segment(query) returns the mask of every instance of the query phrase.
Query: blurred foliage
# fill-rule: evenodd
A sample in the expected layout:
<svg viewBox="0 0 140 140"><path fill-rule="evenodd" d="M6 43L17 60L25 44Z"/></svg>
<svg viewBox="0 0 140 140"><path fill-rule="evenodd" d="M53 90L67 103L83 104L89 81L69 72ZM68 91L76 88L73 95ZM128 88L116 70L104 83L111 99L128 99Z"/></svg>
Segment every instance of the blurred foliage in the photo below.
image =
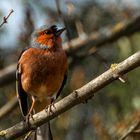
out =
<svg viewBox="0 0 140 140"><path fill-rule="evenodd" d="M127 130L132 123L135 117L139 115L140 103L140 85L139 87L140 79L140 72L138 68L123 77L127 81L125 85L119 81L115 81L100 91L87 103L81 104L64 113L58 117L51 121L54 138L54 140L93 140L105 140L114 139L122 135L123 130ZM106 33L106 29L113 29L113 31L118 30L122 25L122 21L128 21L139 12L139 7L134 7L130 5L125 5L120 1L120 3L114 3L110 1L106 4L93 0L88 0L87 2L65 1L67 0L61 1L61 6L69 34L70 39L78 37L76 23L80 22L83 28L83 31L88 34L100 31ZM97 54L90 56L88 56L81 60L75 58L74 62L75 62L69 70L68 82L61 96L64 97L74 90L80 87L102 73L109 68L112 63L118 63L139 50L140 38L140 33L138 32L128 37L123 37L111 44L108 44L99 49ZM44 24L50 24L54 23L59 24L63 24L62 20L59 16L54 2L42 0L40 1L32 0L29 2L25 1L17 2L23 10L22 14L23 18L19 25L19 32L13 47L10 48L10 44L3 48L2 40L0 46L0 69L1 69L17 61L21 51L30 45L30 38L31 34L35 28ZM13 125L23 119L22 118L18 107L10 114L0 121L0 129L3 129ZM1 106L5 104L15 95L15 82L10 85L0 88L0 104ZM5 34L6 26L5 24L4 27L0 29L0 36ZM85 49L79 50L84 54ZM1 11L0 12L1 20L3 15ZM63 36L65 41L68 39L64 36ZM12 15L16 16L16 12ZM10 20L8 24L10 27ZM86 49L86 46L82 47ZM125 125L129 122L129 125ZM48 6L49 4L53 6ZM74 55L69 57L74 57Z"/></svg>

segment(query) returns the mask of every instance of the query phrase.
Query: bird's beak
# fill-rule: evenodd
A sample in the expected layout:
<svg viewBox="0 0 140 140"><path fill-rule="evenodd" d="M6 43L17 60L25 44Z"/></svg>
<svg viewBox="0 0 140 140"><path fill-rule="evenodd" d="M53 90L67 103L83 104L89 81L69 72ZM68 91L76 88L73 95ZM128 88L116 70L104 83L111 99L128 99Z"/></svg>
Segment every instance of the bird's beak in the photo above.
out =
<svg viewBox="0 0 140 140"><path fill-rule="evenodd" d="M60 36L61 34L66 28L60 28L62 29L57 29L57 31L55 33L56 36Z"/></svg>

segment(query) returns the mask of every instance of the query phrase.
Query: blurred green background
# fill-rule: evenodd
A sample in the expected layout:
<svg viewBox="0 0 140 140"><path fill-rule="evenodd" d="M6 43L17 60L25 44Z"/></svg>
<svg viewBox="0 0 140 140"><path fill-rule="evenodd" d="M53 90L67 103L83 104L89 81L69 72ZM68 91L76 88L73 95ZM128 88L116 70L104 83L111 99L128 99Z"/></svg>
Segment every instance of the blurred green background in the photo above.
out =
<svg viewBox="0 0 140 140"><path fill-rule="evenodd" d="M55 0L10 0L0 0L0 18L2 23L2 17L7 15L11 8L15 12L8 18L8 23L3 25L0 29L0 68L1 70L12 64L17 63L21 51L30 45L30 37L32 32L37 28L45 24L49 25L56 24L60 26L67 26L67 32L63 36L63 43L73 39L83 37L92 33L96 35L97 32L103 33L98 37L108 34L109 31L115 31L120 28L123 24L128 22L133 18L140 14L140 1L138 0L130 1L132 0L85 0L87 1L81 0L78 1L74 0L60 0L59 2L62 15L59 14L57 8ZM87 103L81 104L62 114L58 117L51 121L52 131L53 129L54 140L101 140L118 139L123 134L124 130L127 130L139 116L140 111L140 71L138 67L124 76L126 83L124 84L119 81L115 81L101 90ZM102 73L109 68L112 63L119 63L140 49L140 32L138 31L128 36L125 36L111 43L106 44L99 48L96 45L97 52L92 55L87 55L87 52L95 47L93 44L83 45L80 50L69 55L69 61L70 65L69 68L67 85L66 85L60 98L66 96L74 90L82 86ZM16 95L15 88L15 81L10 81L5 85L0 87L0 105L1 107L8 103ZM0 130L5 129L13 125L23 119L18 106L16 106L11 112L0 120Z"/></svg>

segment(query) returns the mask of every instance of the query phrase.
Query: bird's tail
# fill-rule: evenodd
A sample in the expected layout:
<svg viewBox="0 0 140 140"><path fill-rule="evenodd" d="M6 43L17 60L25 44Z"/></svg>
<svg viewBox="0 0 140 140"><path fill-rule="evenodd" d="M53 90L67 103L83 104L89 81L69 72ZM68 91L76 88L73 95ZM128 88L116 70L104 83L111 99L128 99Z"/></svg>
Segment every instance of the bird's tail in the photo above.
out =
<svg viewBox="0 0 140 140"><path fill-rule="evenodd" d="M41 135L40 135L42 139L40 140L53 140L51 129L50 124L50 122L48 122L44 124L40 127L40 131ZM37 132L37 136L40 136L38 134Z"/></svg>
<svg viewBox="0 0 140 140"><path fill-rule="evenodd" d="M50 122L48 122L39 127L34 131L33 131L29 137L28 136L28 140L53 140L53 136L52 135L50 126Z"/></svg>

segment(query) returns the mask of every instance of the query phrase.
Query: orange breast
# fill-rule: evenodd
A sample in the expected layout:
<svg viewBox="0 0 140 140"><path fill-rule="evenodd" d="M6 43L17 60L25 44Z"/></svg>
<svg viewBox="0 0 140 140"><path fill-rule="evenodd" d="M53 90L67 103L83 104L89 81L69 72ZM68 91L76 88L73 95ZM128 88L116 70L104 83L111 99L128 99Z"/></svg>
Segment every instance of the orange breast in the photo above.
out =
<svg viewBox="0 0 140 140"><path fill-rule="evenodd" d="M67 59L65 53L62 49L54 52L49 52L51 51L35 48L31 48L24 52L24 53L21 57L19 61L19 62L21 66L21 71L22 75L21 76L22 86L25 91L29 94L33 95L41 99L41 98L52 97L59 89L61 85L65 74L67 70Z"/></svg>

